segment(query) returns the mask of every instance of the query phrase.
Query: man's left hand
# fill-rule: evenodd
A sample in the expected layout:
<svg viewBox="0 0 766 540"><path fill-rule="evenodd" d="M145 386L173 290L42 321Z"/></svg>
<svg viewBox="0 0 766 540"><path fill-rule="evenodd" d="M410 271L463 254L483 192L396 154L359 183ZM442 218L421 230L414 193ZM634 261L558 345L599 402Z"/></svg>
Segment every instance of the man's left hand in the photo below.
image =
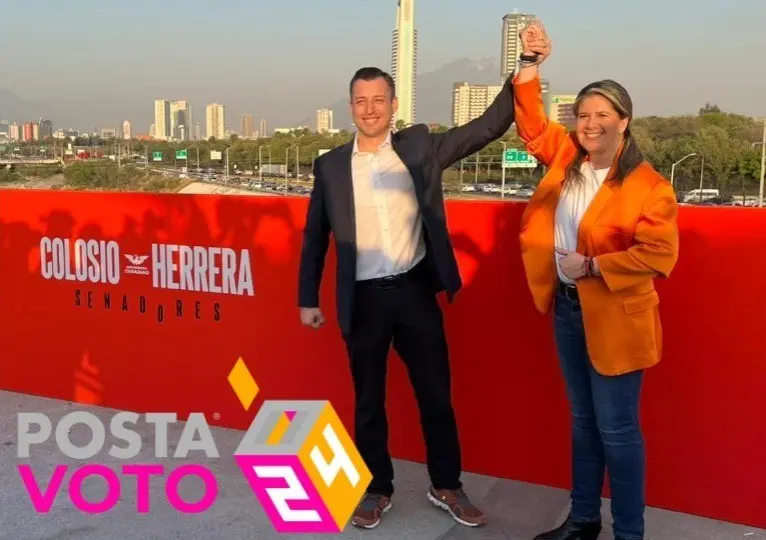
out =
<svg viewBox="0 0 766 540"><path fill-rule="evenodd" d="M562 271L566 277L572 280L575 280L586 276L585 257L578 252L557 248L555 252L563 256L559 263Z"/></svg>

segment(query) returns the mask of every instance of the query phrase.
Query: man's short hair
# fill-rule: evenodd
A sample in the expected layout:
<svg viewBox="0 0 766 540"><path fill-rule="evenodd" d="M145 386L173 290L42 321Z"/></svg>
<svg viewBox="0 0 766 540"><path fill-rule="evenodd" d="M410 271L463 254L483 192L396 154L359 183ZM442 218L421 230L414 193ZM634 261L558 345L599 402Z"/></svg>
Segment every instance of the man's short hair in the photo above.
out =
<svg viewBox="0 0 766 540"><path fill-rule="evenodd" d="M390 74L376 67L364 67L356 71L356 72L352 78L349 87L350 96L353 96L353 87L356 81L360 80L371 81L379 78L383 78L387 84L391 92L391 98L393 99L396 95L394 81Z"/></svg>

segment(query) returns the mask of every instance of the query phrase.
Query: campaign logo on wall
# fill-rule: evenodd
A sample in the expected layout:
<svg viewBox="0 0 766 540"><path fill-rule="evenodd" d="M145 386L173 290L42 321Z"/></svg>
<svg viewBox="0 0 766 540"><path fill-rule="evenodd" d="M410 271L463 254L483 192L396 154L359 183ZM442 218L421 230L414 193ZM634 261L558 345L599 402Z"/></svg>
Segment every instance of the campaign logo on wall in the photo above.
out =
<svg viewBox="0 0 766 540"><path fill-rule="evenodd" d="M170 314L178 319L188 318L218 322L223 318L221 303L221 295L242 296L254 296L253 275L249 250L215 246L194 246L164 243L153 243L144 250L132 249L125 253L117 241L109 240L42 237L40 241L40 272L43 279L74 283L73 306L81 308L140 313L152 316L159 322L164 322Z"/></svg>

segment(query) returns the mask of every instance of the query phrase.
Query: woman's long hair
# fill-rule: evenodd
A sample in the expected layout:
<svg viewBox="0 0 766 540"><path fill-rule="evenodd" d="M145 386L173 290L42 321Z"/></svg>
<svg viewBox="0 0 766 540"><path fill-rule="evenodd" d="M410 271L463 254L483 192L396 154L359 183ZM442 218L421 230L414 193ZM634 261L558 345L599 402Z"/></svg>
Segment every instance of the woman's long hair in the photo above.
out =
<svg viewBox="0 0 766 540"><path fill-rule="evenodd" d="M577 117L581 103L587 96L600 95L609 101L622 119L632 119L633 111L633 103L626 89L618 83L612 80L603 80L589 84L580 91L573 106L575 117ZM622 181L645 160L632 134L629 123L627 128L623 135L624 139L618 153L616 169L609 175L618 182ZM566 172L566 183L584 181L581 166L587 157L587 153L574 134L572 136L577 147L577 153L574 160L568 166Z"/></svg>

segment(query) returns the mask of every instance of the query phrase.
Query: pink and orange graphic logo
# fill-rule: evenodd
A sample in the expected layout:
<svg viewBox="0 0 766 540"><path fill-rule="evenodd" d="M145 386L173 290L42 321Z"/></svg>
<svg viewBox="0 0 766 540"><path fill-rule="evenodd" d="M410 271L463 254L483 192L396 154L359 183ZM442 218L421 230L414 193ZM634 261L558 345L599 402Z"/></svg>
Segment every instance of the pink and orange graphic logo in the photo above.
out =
<svg viewBox="0 0 766 540"><path fill-rule="evenodd" d="M370 473L337 414L329 401L292 401L266 400L261 407L235 452L234 457L258 500L265 510L277 531L281 533L330 533L342 531L371 481ZM244 409L248 409L258 392L258 386L240 358L228 378Z"/></svg>

